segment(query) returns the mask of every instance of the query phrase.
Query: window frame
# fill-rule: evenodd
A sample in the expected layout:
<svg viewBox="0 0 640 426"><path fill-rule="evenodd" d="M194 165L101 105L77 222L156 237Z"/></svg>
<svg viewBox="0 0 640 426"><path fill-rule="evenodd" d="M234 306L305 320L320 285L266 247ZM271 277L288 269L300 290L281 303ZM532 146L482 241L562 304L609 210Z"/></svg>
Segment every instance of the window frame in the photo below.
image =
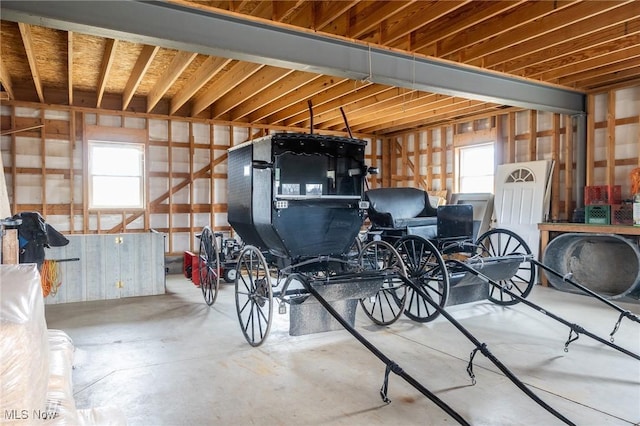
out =
<svg viewBox="0 0 640 426"><path fill-rule="evenodd" d="M92 139L88 141L87 150L88 148L87 158L88 162L87 166L88 174L87 182L88 192L88 209L95 211L120 211L124 210L131 211L141 211L145 210L146 202L146 149L145 144L137 142L129 142ZM140 166L138 175L106 175L94 173L93 166L93 150L97 147L116 147L130 150L134 149L139 152L140 158ZM139 179L139 203L135 205L99 205L94 202L94 177L120 178L122 177L135 178Z"/></svg>
<svg viewBox="0 0 640 426"><path fill-rule="evenodd" d="M456 193L463 193L461 181L463 177L462 170L462 151L476 149L491 146L493 149L493 168L491 175L477 175L480 176L491 176L493 179L493 184L491 190L487 191L482 191L464 192L466 193L489 192L495 195L495 177L496 163L495 159L496 141L483 141L480 142L462 145L455 148L455 183L454 188Z"/></svg>

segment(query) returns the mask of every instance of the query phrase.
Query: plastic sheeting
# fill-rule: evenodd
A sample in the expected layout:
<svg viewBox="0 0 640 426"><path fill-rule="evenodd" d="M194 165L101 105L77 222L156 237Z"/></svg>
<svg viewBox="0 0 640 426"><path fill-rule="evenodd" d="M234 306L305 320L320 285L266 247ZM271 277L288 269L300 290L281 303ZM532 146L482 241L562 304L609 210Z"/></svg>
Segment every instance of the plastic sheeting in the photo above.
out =
<svg viewBox="0 0 640 426"><path fill-rule="evenodd" d="M46 412L46 398L49 373L49 346L47 329L44 314L44 305L39 273L35 264L0 265L0 360L0 399L1 403L0 420L3 424L30 424L34 417Z"/></svg>
<svg viewBox="0 0 640 426"><path fill-rule="evenodd" d="M118 407L103 407L78 410L73 397L72 370L74 347L72 340L63 330L47 330L40 277L36 264L0 265L0 361L0 425L38 425L52 426L85 425L121 426L127 424L123 413Z"/></svg>

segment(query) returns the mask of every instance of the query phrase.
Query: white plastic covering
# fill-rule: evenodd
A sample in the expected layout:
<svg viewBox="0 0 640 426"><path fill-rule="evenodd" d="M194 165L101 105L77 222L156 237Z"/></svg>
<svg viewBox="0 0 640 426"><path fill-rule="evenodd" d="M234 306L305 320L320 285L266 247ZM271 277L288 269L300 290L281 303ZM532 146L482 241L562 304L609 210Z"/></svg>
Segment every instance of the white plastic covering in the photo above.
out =
<svg viewBox="0 0 640 426"><path fill-rule="evenodd" d="M0 265L0 425L18 425L25 426L36 425L55 426L88 425L119 426L127 424L122 410L116 407L105 407L77 410L73 396L72 369L74 346L69 336L62 330L47 330L42 292L39 273L36 264Z"/></svg>
<svg viewBox="0 0 640 426"><path fill-rule="evenodd" d="M49 372L49 347L44 310L44 304L38 270L35 264L0 265L0 361L0 399L1 403L0 420L1 424L31 424L25 420L32 420L35 413L40 413L46 411L46 395Z"/></svg>

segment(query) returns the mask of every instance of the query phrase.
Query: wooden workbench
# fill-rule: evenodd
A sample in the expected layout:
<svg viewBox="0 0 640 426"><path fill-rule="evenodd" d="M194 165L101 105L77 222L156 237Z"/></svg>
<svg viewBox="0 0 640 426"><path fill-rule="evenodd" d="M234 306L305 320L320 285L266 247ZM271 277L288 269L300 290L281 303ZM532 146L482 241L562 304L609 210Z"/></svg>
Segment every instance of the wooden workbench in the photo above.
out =
<svg viewBox="0 0 640 426"><path fill-rule="evenodd" d="M640 237L640 227L628 225L604 225L577 223L539 223L538 228L540 231L540 261L542 261L544 252L550 240L551 233L585 233L608 234L614 234L626 236L633 236ZM540 281L544 287L548 285L545 275L541 272L540 277Z"/></svg>

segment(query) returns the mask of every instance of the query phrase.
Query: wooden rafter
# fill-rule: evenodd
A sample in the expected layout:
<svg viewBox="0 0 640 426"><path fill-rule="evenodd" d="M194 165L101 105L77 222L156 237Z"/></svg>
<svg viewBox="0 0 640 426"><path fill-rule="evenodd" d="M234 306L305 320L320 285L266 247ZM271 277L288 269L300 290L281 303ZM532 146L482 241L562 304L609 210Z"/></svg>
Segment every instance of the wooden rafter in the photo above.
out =
<svg viewBox="0 0 640 426"><path fill-rule="evenodd" d="M282 0L278 1L272 1L272 20L278 22L284 21L294 14L295 12L305 0L293 0L291 1Z"/></svg>
<svg viewBox="0 0 640 426"><path fill-rule="evenodd" d="M39 99L41 103L44 103L44 98L42 84L35 54L35 49L33 45L33 40L31 30L31 26L23 23L18 23L28 61L36 91Z"/></svg>
<svg viewBox="0 0 640 426"><path fill-rule="evenodd" d="M13 91L13 85L11 77L5 65L4 66L4 61L0 57L0 82L7 93L11 99L15 99Z"/></svg>
<svg viewBox="0 0 640 426"><path fill-rule="evenodd" d="M235 121L240 119L252 113L262 107L273 104L277 100L288 97L290 93L298 89L302 86L321 76L301 71L294 71L292 74L288 75L286 79L278 81L276 84L269 87L242 103L242 105L235 107L230 113L230 120Z"/></svg>
<svg viewBox="0 0 640 426"><path fill-rule="evenodd" d="M254 96L271 85L290 75L293 70L276 67L263 67L252 75L252 78L244 81L231 91L216 101L212 107L212 118L218 118L228 111Z"/></svg>
<svg viewBox="0 0 640 426"><path fill-rule="evenodd" d="M479 24L488 19L495 17L520 4L526 0L520 0L516 1L493 1L488 4L485 2L472 2L458 9L445 19L427 26L421 28L415 31L411 39L410 50L428 54L436 54L435 49L435 43L441 40ZM421 51L429 46L433 46L433 48L423 51Z"/></svg>
<svg viewBox="0 0 640 426"><path fill-rule="evenodd" d="M501 14L486 20L481 25L477 25L460 32L453 36L442 40L438 44L438 56L446 58L461 50L508 32L513 32L523 25L558 11L561 8L568 7L577 1L565 1L551 2L543 1L541 2L526 2Z"/></svg>
<svg viewBox="0 0 640 426"><path fill-rule="evenodd" d="M195 98L192 107L191 115L197 115L227 93L228 93L263 67L263 65L246 62L238 62L231 68L218 80L218 84L212 86L200 95Z"/></svg>
<svg viewBox="0 0 640 426"><path fill-rule="evenodd" d="M150 112L157 104L167 91L175 82L182 73L196 57L197 53L183 51L179 51L175 56L162 76L156 83L153 88L149 93L147 97L147 112Z"/></svg>
<svg viewBox="0 0 640 426"><path fill-rule="evenodd" d="M537 20L521 25L516 29L512 29L505 33L492 37L490 43L479 43L464 50L463 57L465 61L476 59L501 50L508 49L520 43L538 36L554 31L558 31L563 28L572 24L589 18L593 18L600 14L612 9L628 6L621 2L599 2L587 1L587 2L576 4Z"/></svg>
<svg viewBox="0 0 640 426"><path fill-rule="evenodd" d="M102 63L99 76L99 80L97 90L97 108L100 108L102 100L106 86L109 76L115 57L115 52L117 48L118 41L114 39L107 39L106 41Z"/></svg>
<svg viewBox="0 0 640 426"><path fill-rule="evenodd" d="M358 109L393 95L396 90L387 86L372 84L348 91L344 91L343 86L352 87L347 81L346 83L336 87L342 89L342 93L338 93L333 99L314 108L314 124L320 128L326 127L326 123L332 120L336 120L344 124L343 118L340 110L341 106L348 118L351 117L352 112ZM295 116L285 121L285 125L289 125L300 124L306 127L309 118L308 114L300 113Z"/></svg>
<svg viewBox="0 0 640 426"><path fill-rule="evenodd" d="M381 33L381 42L386 45L391 44L419 29L424 27L428 27L430 23L455 10L470 2L472 0L452 1L446 1L430 2L420 1L403 10L403 18L398 20L392 24L385 24Z"/></svg>
<svg viewBox="0 0 640 426"><path fill-rule="evenodd" d="M312 2L314 5L314 24L313 28L320 31L332 21L340 16L357 4L361 0L339 1L323 0L325 1L316 1Z"/></svg>
<svg viewBox="0 0 640 426"><path fill-rule="evenodd" d="M122 110L126 110L138 87L156 55L159 50L159 46L144 45L129 77L123 93Z"/></svg>
<svg viewBox="0 0 640 426"><path fill-rule="evenodd" d="M321 77L293 92L287 98L282 100L276 108L269 109L278 111L274 114L270 115L265 119L269 122L281 122L303 111L308 111L307 100L311 99L316 106L322 103L318 100L318 96L323 93L327 93L332 88L343 84L348 80L325 76Z"/></svg>
<svg viewBox="0 0 640 426"><path fill-rule="evenodd" d="M350 17L347 29L346 36L353 38L358 38L375 29L379 26L381 22L388 18L391 14L399 14L416 0L408 1L398 1L392 0L390 1L372 1L362 2L357 5Z"/></svg>
<svg viewBox="0 0 640 426"><path fill-rule="evenodd" d="M570 24L563 29L562 33L568 36L558 38L556 33L547 33L521 43L516 48L492 52L483 57L484 66L493 67L503 64L499 69L504 72L513 72L530 66L589 49L604 43L623 40L627 37L640 32L640 10L635 3L616 10L616 13L609 13L602 16L600 15Z"/></svg>
<svg viewBox="0 0 640 426"><path fill-rule="evenodd" d="M209 81L231 62L231 59L215 57L208 57L200 66L188 83L173 96L171 100L170 110L170 114L174 114L197 92Z"/></svg>

